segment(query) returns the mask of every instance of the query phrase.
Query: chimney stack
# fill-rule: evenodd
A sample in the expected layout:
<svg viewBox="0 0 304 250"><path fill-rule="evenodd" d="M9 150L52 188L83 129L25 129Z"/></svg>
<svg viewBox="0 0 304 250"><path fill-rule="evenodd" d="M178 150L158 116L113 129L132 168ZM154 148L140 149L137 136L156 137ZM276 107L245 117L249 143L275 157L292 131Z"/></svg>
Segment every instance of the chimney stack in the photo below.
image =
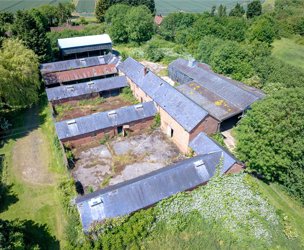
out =
<svg viewBox="0 0 304 250"><path fill-rule="evenodd" d="M146 76L149 71L150 70L146 67L144 67L144 76Z"/></svg>

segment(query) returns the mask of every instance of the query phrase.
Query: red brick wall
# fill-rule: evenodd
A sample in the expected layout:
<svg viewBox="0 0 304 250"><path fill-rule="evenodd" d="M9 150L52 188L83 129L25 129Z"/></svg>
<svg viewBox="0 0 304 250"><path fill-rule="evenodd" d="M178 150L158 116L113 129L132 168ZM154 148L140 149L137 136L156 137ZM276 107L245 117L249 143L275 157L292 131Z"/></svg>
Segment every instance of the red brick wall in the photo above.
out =
<svg viewBox="0 0 304 250"><path fill-rule="evenodd" d="M118 134L117 133L117 128L116 127L112 128L109 128L98 131L67 139L61 141L65 144L68 143L71 147L76 147L80 145L92 143L96 142L96 144L99 144L100 140L107 134L108 136L113 137ZM126 131L132 134L142 133L144 131L148 129L149 129L153 122L153 116L152 118L142 119L144 120L136 121L131 123L125 124L123 125L128 125L131 127Z"/></svg>
<svg viewBox="0 0 304 250"><path fill-rule="evenodd" d="M190 141L196 137L200 132L203 132L209 135L209 134L213 134L217 132L218 130L219 125L219 121L218 121L214 118L213 117L208 115L204 120L193 129L190 133Z"/></svg>
<svg viewBox="0 0 304 250"><path fill-rule="evenodd" d="M239 163L235 163L226 173L227 174L231 173L233 174L241 172L244 168L244 167L243 165Z"/></svg>

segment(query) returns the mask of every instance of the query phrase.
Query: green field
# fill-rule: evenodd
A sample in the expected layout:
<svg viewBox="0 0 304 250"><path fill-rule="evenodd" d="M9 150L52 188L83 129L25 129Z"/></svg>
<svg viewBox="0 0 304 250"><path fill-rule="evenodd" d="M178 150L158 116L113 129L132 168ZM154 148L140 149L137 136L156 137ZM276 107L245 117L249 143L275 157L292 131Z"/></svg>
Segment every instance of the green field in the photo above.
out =
<svg viewBox="0 0 304 250"><path fill-rule="evenodd" d="M293 40L292 39L282 38L283 39L277 40L272 44L273 46L272 55L277 58L287 63L300 68L304 71L304 45L301 45L297 43Z"/></svg>
<svg viewBox="0 0 304 250"><path fill-rule="evenodd" d="M41 5L52 4L56 4L60 2L69 2L69 0L0 0L0 11L9 11L14 12L18 10L28 9L40 6Z"/></svg>
<svg viewBox="0 0 304 250"><path fill-rule="evenodd" d="M212 6L221 4L225 5L229 9L239 2L246 7L248 2L252 0L192 0L155 0L156 8L158 14L166 15L172 12L180 11L189 12L196 12L211 11ZM67 2L70 0L0 0L0 10L15 11L24 9L28 9L36 7L40 5L49 4L56 4L59 2ZM77 12L83 15L93 15L94 10L95 6L95 0L79 0L76 8Z"/></svg>
<svg viewBox="0 0 304 250"><path fill-rule="evenodd" d="M92 14L95 8L95 0L79 0L77 5L76 10L79 13L85 13Z"/></svg>

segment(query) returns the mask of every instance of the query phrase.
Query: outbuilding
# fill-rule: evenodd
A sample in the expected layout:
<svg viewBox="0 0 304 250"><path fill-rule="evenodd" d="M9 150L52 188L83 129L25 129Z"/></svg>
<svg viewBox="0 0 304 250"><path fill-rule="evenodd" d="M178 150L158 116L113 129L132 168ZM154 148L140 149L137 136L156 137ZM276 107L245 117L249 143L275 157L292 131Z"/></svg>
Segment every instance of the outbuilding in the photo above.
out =
<svg viewBox="0 0 304 250"><path fill-rule="evenodd" d="M58 39L58 44L62 58L78 58L87 57L91 56L104 55L112 51L112 42L108 34L100 34L102 35L97 35L77 37Z"/></svg>

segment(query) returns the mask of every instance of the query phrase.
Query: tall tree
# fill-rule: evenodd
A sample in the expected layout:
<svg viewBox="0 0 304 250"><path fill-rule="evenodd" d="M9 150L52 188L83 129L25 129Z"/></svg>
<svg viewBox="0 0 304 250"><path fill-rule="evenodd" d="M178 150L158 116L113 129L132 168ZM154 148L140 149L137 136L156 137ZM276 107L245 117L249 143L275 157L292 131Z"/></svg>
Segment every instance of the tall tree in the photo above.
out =
<svg viewBox="0 0 304 250"><path fill-rule="evenodd" d="M103 22L104 20L105 14L107 10L111 5L111 1L109 0L98 0L96 3L95 11L95 15L97 19L99 22Z"/></svg>
<svg viewBox="0 0 304 250"><path fill-rule="evenodd" d="M244 118L240 122L236 130L237 142L237 154L240 160L244 161L249 171L255 172L261 175L268 181L278 181L287 187L289 192L300 198L304 204L304 122L303 124L304 111L303 100L304 92L304 88L293 88L279 91L264 100L252 105L252 109L248 111Z"/></svg>
<svg viewBox="0 0 304 250"><path fill-rule="evenodd" d="M152 15L149 9L145 6L137 6L139 7L134 7L127 13L126 18L126 29L128 34L129 40L135 42L140 43L148 40L152 37L153 33L153 20Z"/></svg>
<svg viewBox="0 0 304 250"><path fill-rule="evenodd" d="M252 1L252 2L248 4L247 9L247 14L246 12L247 18L252 18L256 16L260 16L262 13L262 5L260 1L261 0L256 0Z"/></svg>
<svg viewBox="0 0 304 250"><path fill-rule="evenodd" d="M24 44L29 48L33 50L39 57L40 61L45 61L49 59L51 52L50 42L46 35L46 28L44 22L41 21L42 17L37 14L39 12L27 11L18 11L16 14L16 19L12 27L12 31L14 36L24 41Z"/></svg>
<svg viewBox="0 0 304 250"><path fill-rule="evenodd" d="M220 5L218 8L218 12L217 13L219 17L223 17L227 15L226 12L226 6L225 6L221 4Z"/></svg>
<svg viewBox="0 0 304 250"><path fill-rule="evenodd" d="M229 16L232 16L241 17L245 14L245 10L244 10L243 6L241 6L238 2L235 7L232 9L231 10L229 14Z"/></svg>
<svg viewBox="0 0 304 250"><path fill-rule="evenodd" d="M38 100L38 91L40 87L39 74L38 66L39 66L38 58L33 51L25 47L20 40L8 39L3 41L3 45L0 51L0 106L6 108L32 105L31 104Z"/></svg>

